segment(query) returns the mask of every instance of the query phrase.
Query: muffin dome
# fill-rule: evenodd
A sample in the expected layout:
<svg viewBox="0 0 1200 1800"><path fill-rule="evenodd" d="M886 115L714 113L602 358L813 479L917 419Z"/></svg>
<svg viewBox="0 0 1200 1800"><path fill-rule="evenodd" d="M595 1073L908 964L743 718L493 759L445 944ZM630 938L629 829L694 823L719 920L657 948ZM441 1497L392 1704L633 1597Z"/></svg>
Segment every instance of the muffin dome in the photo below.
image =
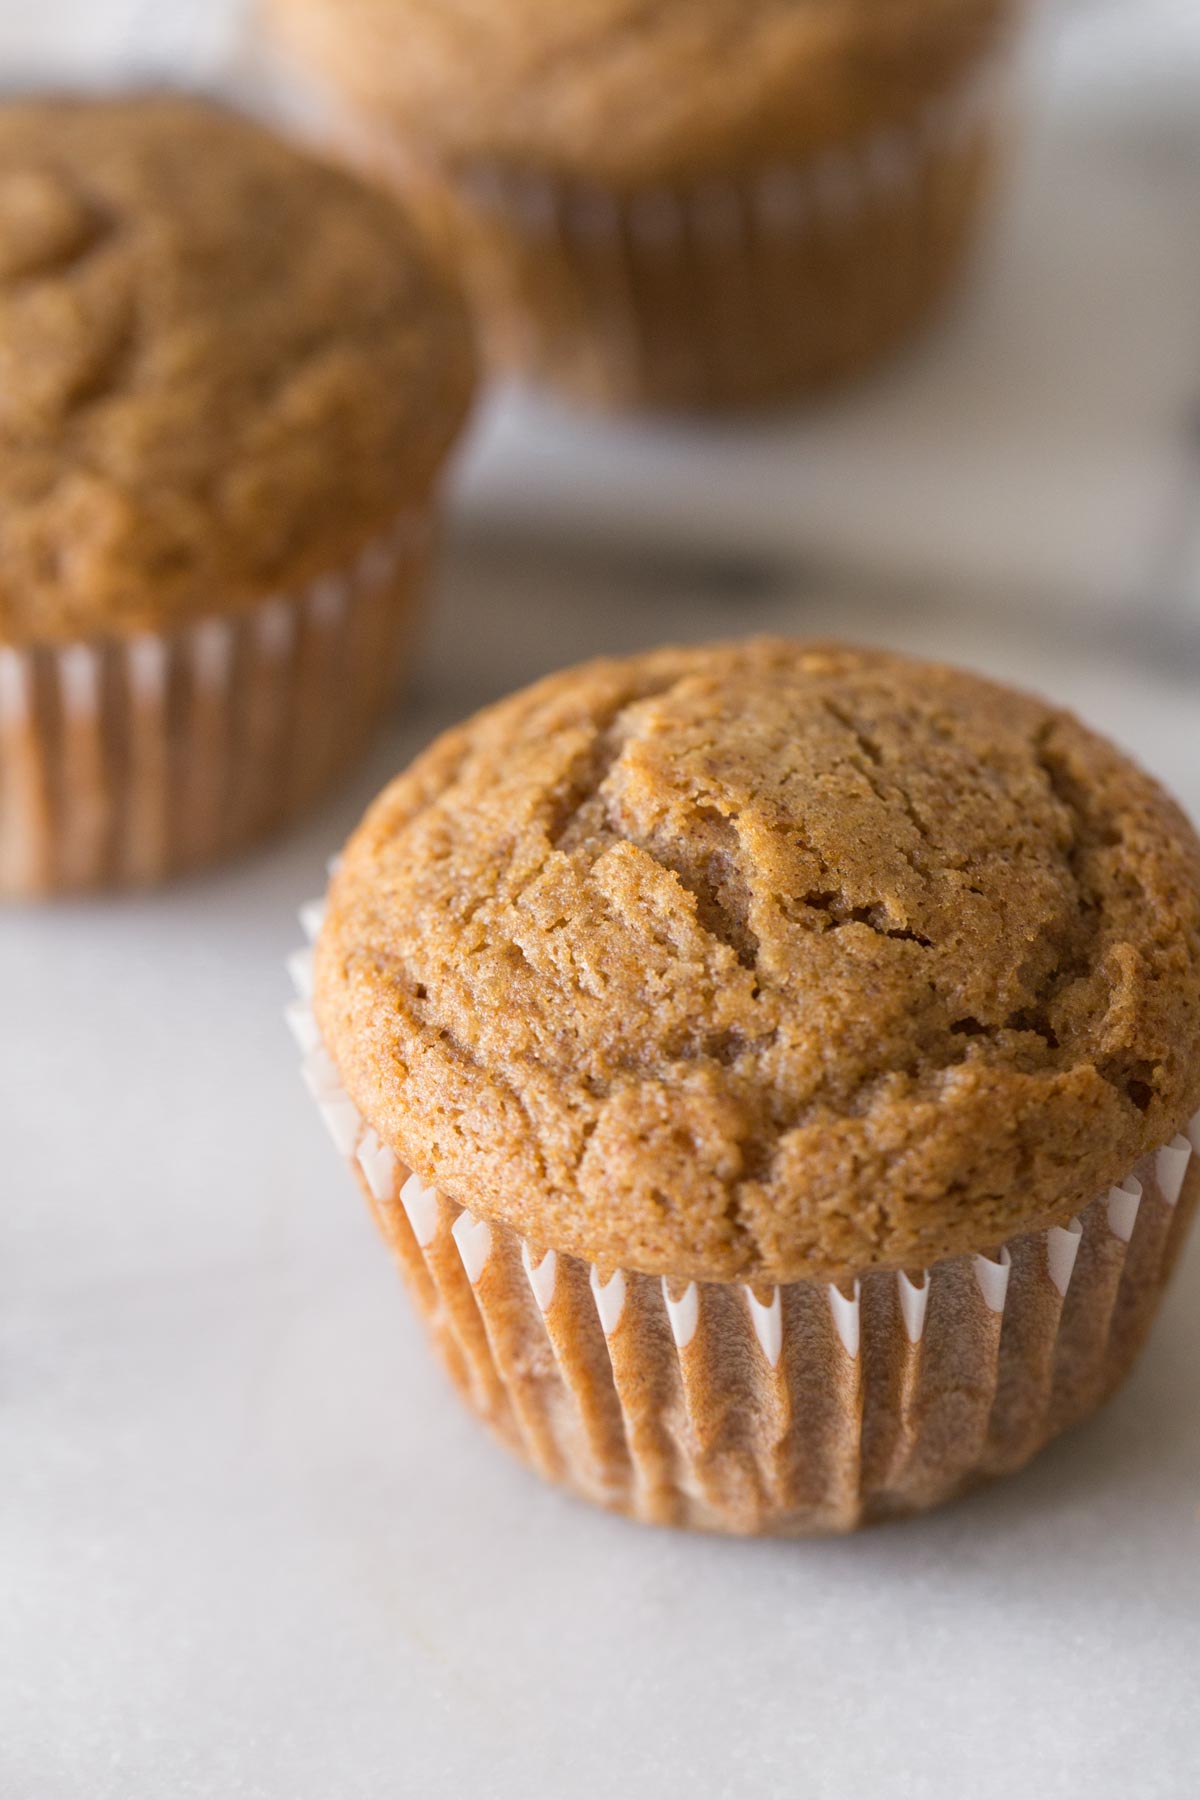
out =
<svg viewBox="0 0 1200 1800"><path fill-rule="evenodd" d="M1012 13L1005 0L574 0L567 6L552 0L458 0L433 7L410 0L271 0L277 22L314 68L325 67L362 103L389 116L449 163L499 159L615 183L729 171L853 137L863 127L906 117L953 82Z"/></svg>
<svg viewBox="0 0 1200 1800"><path fill-rule="evenodd" d="M882 653L765 640L594 663L539 683L444 736L381 796L347 850L318 948L317 1009L322 1033L352 1100L387 1145L448 1198L595 1263L706 1280L784 1281L919 1266L1068 1217L1163 1141L1200 1105L1200 845L1176 806L1128 760L1062 710L967 674Z"/></svg>
<svg viewBox="0 0 1200 1800"><path fill-rule="evenodd" d="M195 99L153 94L128 100L33 100L0 105L0 641L36 641L160 628L288 590L343 566L410 501L421 500L466 410L473 367L465 313L391 202L356 181L291 149L250 123Z"/></svg>

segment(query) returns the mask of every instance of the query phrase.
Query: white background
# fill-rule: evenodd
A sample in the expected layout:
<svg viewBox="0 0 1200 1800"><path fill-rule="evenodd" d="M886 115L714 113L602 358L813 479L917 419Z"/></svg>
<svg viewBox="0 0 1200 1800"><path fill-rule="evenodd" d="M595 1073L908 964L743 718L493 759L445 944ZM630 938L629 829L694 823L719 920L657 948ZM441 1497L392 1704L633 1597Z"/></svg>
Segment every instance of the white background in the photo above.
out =
<svg viewBox="0 0 1200 1800"><path fill-rule="evenodd" d="M838 1544L746 1545L644 1531L559 1498L490 1446L429 1362L392 1270L302 1090L281 1018L295 910L374 789L438 727L522 679L589 651L760 628L869 636L973 663L1053 692L1117 735L1200 813L1197 707L1200 482L1193 453L1200 388L1200 35L1192 5L1098 3L1072 12L1044 45L1031 100L1031 148L998 242L953 325L903 368L819 417L705 436L590 425L515 396L491 407L462 467L430 644L407 705L357 780L297 835L241 864L153 899L0 914L0 1795L6 1800L434 1800L685 1795L924 1800L1177 1800L1196 1791L1200 1646L1200 1245L1192 1249L1140 1371L1105 1416L1016 1479L936 1516ZM261 77L221 9L2 3L3 66L102 67L137 43L141 60L184 58L192 73Z"/></svg>

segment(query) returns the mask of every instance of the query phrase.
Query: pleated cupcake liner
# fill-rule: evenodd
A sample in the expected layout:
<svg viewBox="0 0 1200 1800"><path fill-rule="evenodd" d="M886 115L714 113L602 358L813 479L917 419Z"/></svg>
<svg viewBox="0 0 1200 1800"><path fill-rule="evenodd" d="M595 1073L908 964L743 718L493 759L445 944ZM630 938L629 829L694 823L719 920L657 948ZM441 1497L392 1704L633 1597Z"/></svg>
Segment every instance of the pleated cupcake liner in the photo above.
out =
<svg viewBox="0 0 1200 1800"><path fill-rule="evenodd" d="M287 1015L304 1055L303 1075L337 1146L360 1184L454 1384L499 1438L549 1480L643 1521L736 1533L795 1535L837 1532L937 1505L988 1478L1018 1470L1059 1433L1082 1420L1110 1395L1136 1359L1200 1195L1200 1117L1067 1223L917 1271L873 1271L838 1285L803 1280L765 1289L733 1283L678 1282L596 1265L524 1240L505 1224L484 1220L421 1183L360 1117L323 1046L311 1007L312 952L305 948L289 962L298 994ZM310 939L319 929L323 904L314 901L301 914Z"/></svg>
<svg viewBox="0 0 1200 1800"><path fill-rule="evenodd" d="M491 358L598 402L685 408L768 403L855 373L917 328L956 275L969 243L1011 110L1015 53L995 49L907 125L888 126L794 164L773 164L747 174L622 190L485 161L458 173L423 171L413 154L376 121L343 119L341 135L353 159L417 192L425 187L429 212L457 243L478 300Z"/></svg>
<svg viewBox="0 0 1200 1800"><path fill-rule="evenodd" d="M208 616L177 631L28 646L0 643L0 895L24 897L150 884L219 859L267 834L303 810L353 758L389 701L413 630L430 529L422 513L411 510L365 548L353 566L315 581L296 595L270 597L251 608Z"/></svg>

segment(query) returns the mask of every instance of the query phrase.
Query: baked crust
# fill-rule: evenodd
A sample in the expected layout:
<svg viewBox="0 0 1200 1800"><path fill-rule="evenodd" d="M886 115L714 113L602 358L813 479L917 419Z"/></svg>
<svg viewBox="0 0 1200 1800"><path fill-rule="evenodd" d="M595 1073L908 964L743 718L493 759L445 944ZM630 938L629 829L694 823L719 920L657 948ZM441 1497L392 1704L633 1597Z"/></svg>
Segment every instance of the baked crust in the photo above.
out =
<svg viewBox="0 0 1200 1800"><path fill-rule="evenodd" d="M316 1004L322 1035L355 1105L401 1161L459 1205L511 1224L528 1240L610 1267L705 1280L835 1279L869 1268L917 1268L1069 1217L1167 1139L1200 1106L1200 844L1177 806L1129 760L1061 709L968 674L879 652L765 639L592 663L537 683L439 739L373 806L345 853L318 946Z"/></svg>
<svg viewBox="0 0 1200 1800"><path fill-rule="evenodd" d="M392 202L353 178L294 150L250 122L200 100L152 93L122 100L34 99L0 105L0 641L33 642L158 629L245 606L343 568L426 492L466 412L474 369L465 309Z"/></svg>

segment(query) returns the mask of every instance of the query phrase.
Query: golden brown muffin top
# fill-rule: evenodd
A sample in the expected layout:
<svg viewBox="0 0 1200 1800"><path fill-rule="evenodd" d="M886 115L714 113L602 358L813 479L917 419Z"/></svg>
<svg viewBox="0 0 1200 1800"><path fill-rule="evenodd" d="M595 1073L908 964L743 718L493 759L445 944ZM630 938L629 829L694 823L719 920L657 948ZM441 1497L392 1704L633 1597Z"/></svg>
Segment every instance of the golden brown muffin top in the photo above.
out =
<svg viewBox="0 0 1200 1800"><path fill-rule="evenodd" d="M214 610L235 608L343 567L427 489L466 410L473 367L465 314L389 200L287 146L250 122L196 99L151 94L122 100L38 99L0 104L0 640L28 641L164 627Z"/></svg>
<svg viewBox="0 0 1200 1800"><path fill-rule="evenodd" d="M347 849L317 951L317 1011L322 1034L349 1092L370 1125L422 1179L477 1214L507 1221L533 1243L626 1269L703 1279L836 1278L866 1267L918 1267L1068 1217L1164 1141L1200 1105L1200 844L1175 804L1125 757L1062 710L970 675L880 652L760 640L592 663L538 683L443 736L379 797Z"/></svg>
<svg viewBox="0 0 1200 1800"><path fill-rule="evenodd" d="M996 42L1017 0L549 0L268 0L279 36L319 75L328 76L356 102L392 121L417 149L454 165L500 163L619 185L711 173L722 176L859 138L867 131L912 120L924 103L944 92Z"/></svg>

